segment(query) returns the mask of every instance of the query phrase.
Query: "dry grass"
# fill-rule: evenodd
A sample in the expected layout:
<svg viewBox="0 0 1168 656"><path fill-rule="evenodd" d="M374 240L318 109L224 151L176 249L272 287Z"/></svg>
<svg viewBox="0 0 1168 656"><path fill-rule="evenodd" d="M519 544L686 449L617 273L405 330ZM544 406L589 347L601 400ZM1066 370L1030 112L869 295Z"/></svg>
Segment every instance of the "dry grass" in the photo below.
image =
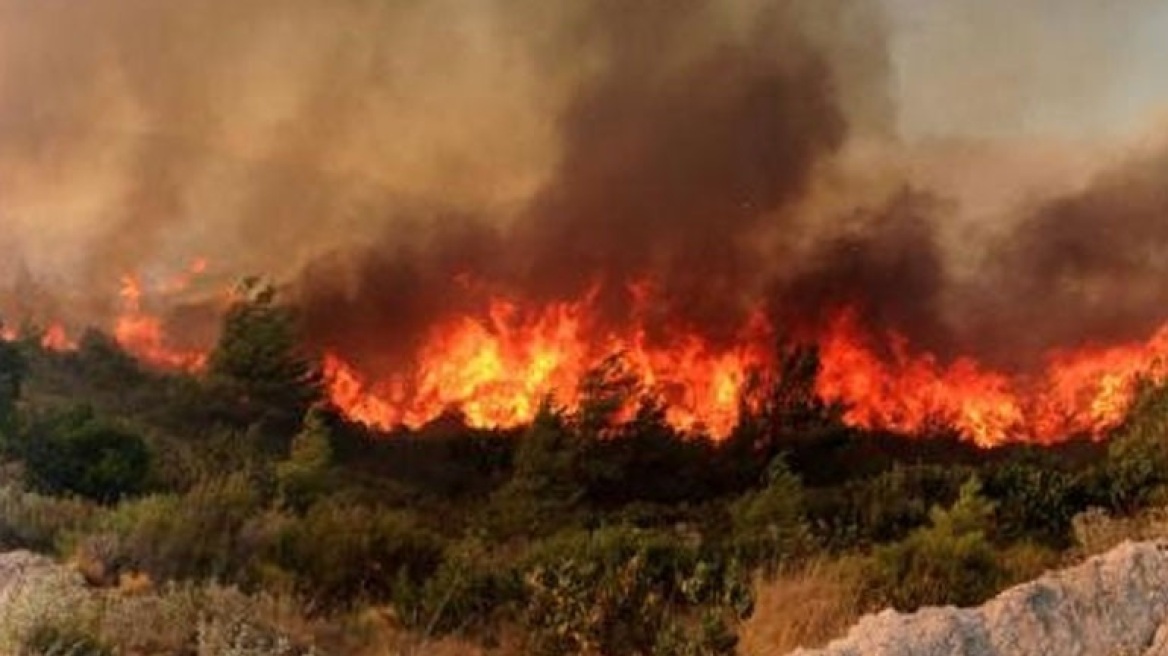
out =
<svg viewBox="0 0 1168 656"><path fill-rule="evenodd" d="M328 654L350 654L354 656L519 656L524 653L518 634L513 631L503 630L496 646L489 648L475 642L455 637L429 638L419 633L407 630L400 625L390 609L382 607L373 607L342 617L331 618L328 622L317 626L314 641Z"/></svg>
<svg viewBox="0 0 1168 656"><path fill-rule="evenodd" d="M1077 548L1081 556L1091 556L1106 552L1126 540L1142 541L1168 539L1168 507L1154 507L1142 511L1131 517L1113 517L1101 509L1093 508L1074 517L1072 524Z"/></svg>
<svg viewBox="0 0 1168 656"><path fill-rule="evenodd" d="M776 656L787 653L799 647L817 647L839 637L869 609L864 607L860 563L853 559L818 560L781 574L772 579L760 581L756 587L756 606L754 615L741 628L741 653L745 656Z"/></svg>

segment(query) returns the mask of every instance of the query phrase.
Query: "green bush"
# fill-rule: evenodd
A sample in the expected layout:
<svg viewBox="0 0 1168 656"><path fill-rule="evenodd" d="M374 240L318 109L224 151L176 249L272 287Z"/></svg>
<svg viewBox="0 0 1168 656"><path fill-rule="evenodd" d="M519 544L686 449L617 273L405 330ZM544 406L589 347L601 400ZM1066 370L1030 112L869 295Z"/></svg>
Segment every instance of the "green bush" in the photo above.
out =
<svg viewBox="0 0 1168 656"><path fill-rule="evenodd" d="M841 550L901 540L913 530L928 523L930 507L941 504L948 505L956 498L961 485L970 475L969 468L935 465L896 466L873 477L850 481L833 488L809 490L807 503L809 519L817 536L831 549Z"/></svg>
<svg viewBox="0 0 1168 656"><path fill-rule="evenodd" d="M449 546L440 565L411 598L409 587L395 598L405 622L428 637L456 633L489 634L499 620L512 617L524 598L521 577L514 564L488 551L487 546L475 539Z"/></svg>
<svg viewBox="0 0 1168 656"><path fill-rule="evenodd" d="M971 478L962 488L958 499L950 509L933 508L932 525L915 531L901 542L878 548L875 553L872 574L873 589L880 600L902 610L912 610L924 605L958 604L969 605L979 603L997 591L1006 578L997 554L986 535L986 530L992 524L993 506L981 496L980 482Z"/></svg>
<svg viewBox="0 0 1168 656"><path fill-rule="evenodd" d="M521 620L528 632L531 654L660 654L665 653L732 654L736 643L725 623L752 612L750 589L735 562L712 557L680 542L675 535L617 527L594 532L559 535L536 549L524 567L525 611Z"/></svg>
<svg viewBox="0 0 1168 656"><path fill-rule="evenodd" d="M786 560L802 553L810 546L811 536L804 514L804 494L799 478L791 472L781 458L777 458L771 463L767 476L766 486L761 490L746 495L735 503L731 509L734 547L740 558L753 565L762 565L773 569Z"/></svg>
<svg viewBox="0 0 1168 656"><path fill-rule="evenodd" d="M1104 469L1107 482L1108 501L1113 509L1123 512L1132 512L1148 505L1155 500L1163 501L1164 489L1168 484L1168 384L1153 385L1145 382L1138 392L1135 403L1125 422L1115 434L1110 444Z"/></svg>
<svg viewBox="0 0 1168 656"><path fill-rule="evenodd" d="M297 592L310 600L318 607L329 609L350 607L361 602L382 602L391 600L397 595L408 595L434 573L442 560L442 544L439 537L424 529L408 513L348 503L335 499L328 499L313 506L301 520L288 522L278 540L269 547L268 559L289 575Z"/></svg>
<svg viewBox="0 0 1168 656"><path fill-rule="evenodd" d="M581 438L569 425L562 411L551 406L550 401L544 404L528 429L519 439L514 458L513 474L510 480L492 496L485 529L498 537L547 535L574 522L579 515L580 506L586 492L583 482L582 463L584 448Z"/></svg>
<svg viewBox="0 0 1168 656"><path fill-rule="evenodd" d="M244 528L265 506L265 499L256 485L245 475L237 474L226 478L204 482L182 495L153 495L121 504L101 518L95 531L81 538L78 548L82 555L99 562L112 574L125 569L147 572L156 580L206 578L237 580L247 574L262 545L253 545L244 540Z"/></svg>
<svg viewBox="0 0 1168 656"><path fill-rule="evenodd" d="M15 434L17 423L17 402L21 396L27 365L17 345L4 340L0 338L0 440L8 440Z"/></svg>
<svg viewBox="0 0 1168 656"><path fill-rule="evenodd" d="M1045 544L1064 546L1069 545L1072 518L1085 507L1083 495L1072 475L1061 470L1057 463L1044 459L1013 460L987 472L985 490L988 497L994 501L996 510L993 531L996 537L1010 541L1033 539Z"/></svg>
<svg viewBox="0 0 1168 656"><path fill-rule="evenodd" d="M81 407L35 423L24 440L22 452L30 479L39 488L54 494L76 494L105 504L141 493L145 487L150 468L150 453L142 438L117 426L98 420L89 408Z"/></svg>

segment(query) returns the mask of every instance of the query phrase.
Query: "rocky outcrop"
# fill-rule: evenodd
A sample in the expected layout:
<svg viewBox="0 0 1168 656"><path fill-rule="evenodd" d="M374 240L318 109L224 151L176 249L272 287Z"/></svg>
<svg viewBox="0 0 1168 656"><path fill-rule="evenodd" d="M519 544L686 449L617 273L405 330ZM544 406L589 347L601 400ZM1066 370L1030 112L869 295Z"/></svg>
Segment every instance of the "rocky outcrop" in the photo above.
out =
<svg viewBox="0 0 1168 656"><path fill-rule="evenodd" d="M801 650L794 653L799 656L1021 656L1036 655L1081 656L1168 656L1168 542L1128 543L1075 566L1009 589L980 607L960 609L952 607L928 608L909 614L889 610L863 618L845 637L819 650Z"/></svg>

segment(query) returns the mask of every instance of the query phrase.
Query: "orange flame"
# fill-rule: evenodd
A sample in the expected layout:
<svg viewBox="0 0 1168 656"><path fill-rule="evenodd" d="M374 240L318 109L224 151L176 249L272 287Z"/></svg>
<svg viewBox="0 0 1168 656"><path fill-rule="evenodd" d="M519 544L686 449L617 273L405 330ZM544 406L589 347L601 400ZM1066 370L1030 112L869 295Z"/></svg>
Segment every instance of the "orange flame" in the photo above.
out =
<svg viewBox="0 0 1168 656"><path fill-rule="evenodd" d="M125 350L152 366L168 369L194 371L204 368L207 357L205 351L176 348L170 345L160 318L145 311L142 304L144 293L141 281L134 275L124 275L121 280L120 296L122 300L122 311L115 321L114 338ZM204 264L198 266L198 271L202 271ZM169 291L177 291L171 285ZM193 266L192 275L197 272Z"/></svg>
<svg viewBox="0 0 1168 656"><path fill-rule="evenodd" d="M685 432L703 429L716 436L726 435L737 422L740 395L750 369L764 360L754 340L742 341L753 346L716 349L695 334L681 335L666 345L649 344L644 331L637 327L624 333L610 332L597 340L590 333L589 302L553 303L537 313L526 313L507 300L495 298L484 318L461 317L434 328L418 356L416 374L368 381L336 354L325 356L325 374L333 402L354 419L383 428L399 425L416 426L432 419L451 407L457 407L473 427L507 427L531 421L543 397L554 393L558 402L574 408L580 401L577 385L589 370L606 357L617 353L645 389L667 403L666 421Z"/></svg>
<svg viewBox="0 0 1168 656"><path fill-rule="evenodd" d="M888 335L889 359L876 356L871 336L863 334L851 313L843 312L820 343L822 368L816 389L823 398L842 401L847 407L845 421L852 425L913 433L934 424L948 424L982 446L991 446L1013 441L1052 443L1077 435L1097 436L1121 422L1132 400L1136 382L1142 376L1163 378L1162 356L1168 352L1168 326L1145 342L1103 348L1089 347L1048 354L1046 367L1036 375L1014 376L987 370L970 358L960 358L943 365L930 353L914 353L903 338L894 334Z"/></svg>
<svg viewBox="0 0 1168 656"><path fill-rule="evenodd" d="M54 323L47 328L41 338L41 345L43 349L55 351L69 351L76 350L77 346L76 342L71 339L63 325L58 323Z"/></svg>
<svg viewBox="0 0 1168 656"><path fill-rule="evenodd" d="M743 330L740 346L715 348L697 334L679 331L665 344L648 344L644 329L636 325L625 331L594 335L588 301L551 304L538 311L521 311L514 303L496 298L483 318L462 317L433 328L419 354L412 374L370 379L333 352L325 358L325 376L333 402L353 419L381 428L421 425L455 406L473 427L507 427L529 422L545 394L556 393L558 402L572 408L581 401L576 386L589 369L609 354L618 353L643 386L668 404L666 420L681 431L704 430L715 437L726 436L738 422L742 394L752 369L768 365L771 328L759 317ZM1066 350L1049 354L1044 370L1027 376L994 371L967 357L943 363L931 353L914 350L903 336L866 334L852 312L841 312L819 339L821 369L816 388L820 397L844 403L846 424L913 434L938 426L951 426L979 445L991 446L1013 441L1052 443L1077 435L1098 436L1124 419L1140 376L1164 377L1161 356L1168 354L1168 326L1144 343Z"/></svg>

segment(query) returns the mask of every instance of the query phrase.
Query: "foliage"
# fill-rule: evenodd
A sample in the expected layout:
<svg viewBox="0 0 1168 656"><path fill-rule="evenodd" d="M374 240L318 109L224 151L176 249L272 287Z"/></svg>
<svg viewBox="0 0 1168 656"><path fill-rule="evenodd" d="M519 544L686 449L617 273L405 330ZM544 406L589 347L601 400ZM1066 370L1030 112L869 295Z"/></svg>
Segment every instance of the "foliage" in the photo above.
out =
<svg viewBox="0 0 1168 656"><path fill-rule="evenodd" d="M490 529L500 536L520 534L543 535L571 520L586 492L581 480L582 441L568 424L563 412L553 407L549 399L541 407L528 430L520 437L514 458L512 477L493 497Z"/></svg>
<svg viewBox="0 0 1168 656"><path fill-rule="evenodd" d="M713 558L671 535L614 527L590 533L577 532L560 535L535 550L524 569L524 584L527 601L522 621L529 633L531 654L733 654L736 641L726 628L725 622L750 615L753 602L742 572L733 561ZM704 607L709 613L695 619L689 611Z"/></svg>
<svg viewBox="0 0 1168 656"><path fill-rule="evenodd" d="M111 337L94 329L88 329L81 334L76 350L69 355L70 363L75 369L82 372L93 383L99 385L108 385L114 388L124 388L135 383L145 382L146 376L138 362Z"/></svg>
<svg viewBox="0 0 1168 656"><path fill-rule="evenodd" d="M301 344L297 316L291 308L277 303L275 289L254 279L243 282L238 293L240 298L226 312L218 342L209 359L209 377L218 395L231 401L224 404L227 419L239 425L258 423L263 426L266 445L278 451L287 448L286 440L309 408L323 398L320 369L317 362L305 353Z"/></svg>
<svg viewBox="0 0 1168 656"><path fill-rule="evenodd" d="M21 447L29 476L39 488L55 494L72 493L103 503L108 503L144 492L150 468L150 453L143 439L136 434L96 418L88 406L80 406L69 411L53 415L31 424Z"/></svg>
<svg viewBox="0 0 1168 656"><path fill-rule="evenodd" d="M1000 466L989 469L985 476L985 493L994 501L996 510L993 532L996 537L1011 541L1030 539L1057 546L1069 545L1072 518L1085 507L1084 494L1074 477L1060 468L1057 463L1036 453L1031 457L1013 459Z"/></svg>
<svg viewBox="0 0 1168 656"><path fill-rule="evenodd" d="M476 539L470 539L449 546L440 565L416 592L416 597L410 598L399 594L397 601L408 625L420 631L427 637L457 633L490 633L494 622L514 615L523 598L523 590L520 576L513 563L507 562L498 555L490 553L486 544Z"/></svg>
<svg viewBox="0 0 1168 656"><path fill-rule="evenodd" d="M38 626L25 638L20 651L21 656L114 656L115 651L92 634L75 626L45 623Z"/></svg>
<svg viewBox="0 0 1168 656"><path fill-rule="evenodd" d="M755 462L767 463L780 454L801 445L833 438L843 427L841 420L842 408L820 398L816 391L816 383L821 367L818 350L815 346L779 343L776 369L768 375L757 373L743 396L740 423L729 439L729 448L743 455L753 455Z"/></svg>
<svg viewBox="0 0 1168 656"><path fill-rule="evenodd" d="M0 653L45 656L53 653L52 648L91 647L96 651L57 652L84 655L108 653L94 637L96 625L101 611L100 604L86 594L84 586L75 573L29 557L15 573L9 570L9 574L19 578L8 585L19 585L20 594L6 595L0 617Z"/></svg>
<svg viewBox="0 0 1168 656"><path fill-rule="evenodd" d="M875 592L883 600L902 610L912 610L920 606L949 604L968 605L979 603L998 590L1005 577L995 551L986 535L993 519L993 505L982 496L980 482L972 477L962 488L956 502L948 509L934 508L931 513L931 526L916 530L900 542L876 549L872 576Z"/></svg>
<svg viewBox="0 0 1168 656"><path fill-rule="evenodd" d="M68 534L82 531L91 523L96 511L93 505L82 500L47 496L6 485L0 488L0 550L23 548L41 552L53 551Z"/></svg>
<svg viewBox="0 0 1168 656"><path fill-rule="evenodd" d="M306 415L303 428L292 440L289 457L278 465L277 472L281 493L286 504L294 508L303 510L326 491L326 476L333 463L332 436L322 412L313 409Z"/></svg>
<svg viewBox="0 0 1168 656"><path fill-rule="evenodd" d="M327 499L314 505L301 520L287 523L268 557L291 577L296 591L320 608L346 608L361 602L384 602L399 597L408 597L436 571L442 559L442 545L439 537L421 527L407 512L346 503L343 499Z"/></svg>
<svg viewBox="0 0 1168 656"><path fill-rule="evenodd" d="M810 545L810 534L804 513L804 494L799 478L790 472L782 458L777 456L772 462L768 470L764 489L745 495L736 502L731 510L734 531L733 535L734 549L744 561L752 564L763 565L772 570L786 560L802 554Z"/></svg>
<svg viewBox="0 0 1168 656"><path fill-rule="evenodd" d="M1155 497L1162 495L1162 490L1168 483L1168 384L1152 384L1144 381L1139 388L1135 402L1125 422L1109 444L1105 469L1108 485L1108 500L1112 508L1128 512L1149 504Z"/></svg>
<svg viewBox="0 0 1168 656"><path fill-rule="evenodd" d="M264 506L266 499L260 487L246 475L234 474L221 479L206 481L182 495L158 494L123 503L100 518L97 527L79 541L76 549L88 559L101 563L111 577L122 571L142 571L159 581L190 578L239 579L248 573L259 547L248 542L245 528Z"/></svg>
<svg viewBox="0 0 1168 656"><path fill-rule="evenodd" d="M971 474L970 468L923 464L906 466L898 464L876 476L856 478L835 487L808 490L808 514L815 533L828 547L836 551L901 540L913 530L929 522L929 509L935 505L952 503L957 497L959 488Z"/></svg>

